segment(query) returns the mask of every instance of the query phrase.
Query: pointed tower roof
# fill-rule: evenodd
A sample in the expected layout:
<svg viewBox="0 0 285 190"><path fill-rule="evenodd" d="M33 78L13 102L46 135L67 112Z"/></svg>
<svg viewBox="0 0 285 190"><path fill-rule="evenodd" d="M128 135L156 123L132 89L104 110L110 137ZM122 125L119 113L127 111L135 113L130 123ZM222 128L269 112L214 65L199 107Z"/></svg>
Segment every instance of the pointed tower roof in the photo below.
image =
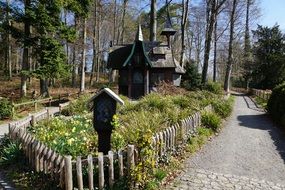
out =
<svg viewBox="0 0 285 190"><path fill-rule="evenodd" d="M143 41L143 36L141 26L141 25L139 22L137 29L137 31L135 41Z"/></svg>
<svg viewBox="0 0 285 190"><path fill-rule="evenodd" d="M176 32L176 30L172 28L172 25L168 9L167 7L167 16L166 21L164 27L164 28L161 33L160 35L164 35L169 36L174 35Z"/></svg>

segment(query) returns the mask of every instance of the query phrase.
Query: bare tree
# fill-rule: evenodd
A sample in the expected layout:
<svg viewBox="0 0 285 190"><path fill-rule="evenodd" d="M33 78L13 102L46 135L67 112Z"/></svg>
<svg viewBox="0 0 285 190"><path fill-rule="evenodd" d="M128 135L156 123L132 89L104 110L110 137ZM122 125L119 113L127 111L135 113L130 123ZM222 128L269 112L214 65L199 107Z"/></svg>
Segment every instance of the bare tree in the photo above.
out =
<svg viewBox="0 0 285 190"><path fill-rule="evenodd" d="M181 45L180 60L180 64L183 68L184 66L184 61L185 45L185 35L187 26L188 18L189 2L189 0L182 0L182 10L181 27Z"/></svg>
<svg viewBox="0 0 285 190"><path fill-rule="evenodd" d="M8 75L10 81L12 78L12 70L11 55L11 35L9 31L8 30L7 41L7 50L6 63L8 67ZM10 0L6 0L7 7L6 14L7 22L9 26L11 26L11 22L9 18Z"/></svg>
<svg viewBox="0 0 285 190"><path fill-rule="evenodd" d="M121 29L122 27L121 34L121 40L120 40L122 44L124 44L124 40L125 30L125 19L127 6L128 0L124 0L123 3L123 8L122 19L121 24L122 22Z"/></svg>
<svg viewBox="0 0 285 190"><path fill-rule="evenodd" d="M245 75L246 75L246 82L248 88L249 78L250 69L250 65L251 59L250 61L251 51L250 39L249 26L249 19L250 13L249 13L251 5L252 5L252 0L246 0L246 15L245 28L244 45L244 63L243 65L245 69L247 66L247 71Z"/></svg>
<svg viewBox="0 0 285 190"><path fill-rule="evenodd" d="M151 4L150 17L150 41L156 41L157 23L157 11L156 13L157 9L156 0L151 0Z"/></svg>
<svg viewBox="0 0 285 190"><path fill-rule="evenodd" d="M100 78L100 54L101 56L100 47L101 47L100 44L101 32L100 34L101 22L101 13L102 9L101 5L101 1L98 1L97 7L98 13L96 19L97 19L96 24L97 22L97 46L96 44L97 50L96 59L97 67L96 82L99 82Z"/></svg>
<svg viewBox="0 0 285 190"><path fill-rule="evenodd" d="M112 43L115 43L116 34L117 22L117 0L114 0L113 3L113 7L114 5L113 10L113 30ZM96 9L95 7L95 11L96 13ZM95 17L96 19L96 15L95 13ZM96 4L95 2L94 4ZM93 43L94 45L94 42Z"/></svg>
<svg viewBox="0 0 285 190"><path fill-rule="evenodd" d="M72 66L72 87L75 88L77 84L76 85L78 71L77 58L77 41L73 43L73 51ZM74 27L77 32L78 29L78 22L79 18L76 16L75 15L74 22Z"/></svg>
<svg viewBox="0 0 285 190"><path fill-rule="evenodd" d="M204 39L205 33L205 29L206 21L205 17L206 17L203 4L200 4L200 5L193 7L192 7L190 15L191 29L193 34L193 38L194 54L194 59L196 63L198 66L202 66L201 63L201 55L203 51L203 45L202 43Z"/></svg>
<svg viewBox="0 0 285 190"><path fill-rule="evenodd" d="M83 39L82 47L83 45L82 49L83 47L82 54L81 69L81 73L80 88L80 92L84 92L85 90L85 78L86 62L86 43L87 27L87 18L83 18L83 37L82 41Z"/></svg>
<svg viewBox="0 0 285 190"><path fill-rule="evenodd" d="M225 2L227 0L207 0L207 23L205 40L204 59L204 61L202 73L202 83L205 84L207 80L208 67L209 63L209 59L211 47L212 37L213 32L214 28L214 24L215 24L218 13L221 7Z"/></svg>
<svg viewBox="0 0 285 190"><path fill-rule="evenodd" d="M234 37L235 21L235 17L237 5L237 0L233 0L232 7L231 15L230 20L230 32L229 47L228 54L227 65L225 77L224 86L224 90L227 92L229 92L230 81L231 73L233 62L233 43Z"/></svg>
<svg viewBox="0 0 285 190"><path fill-rule="evenodd" d="M22 71L24 71L21 75L21 97L25 97L27 93L27 77L25 71L28 71L29 67L29 48L27 44L27 42L25 42L24 47L23 57L22 64ZM29 37L31 32L30 22L27 18L24 22L24 33L27 38ZM25 10L25 14L28 11L31 5L31 0L25 0L24 2Z"/></svg>

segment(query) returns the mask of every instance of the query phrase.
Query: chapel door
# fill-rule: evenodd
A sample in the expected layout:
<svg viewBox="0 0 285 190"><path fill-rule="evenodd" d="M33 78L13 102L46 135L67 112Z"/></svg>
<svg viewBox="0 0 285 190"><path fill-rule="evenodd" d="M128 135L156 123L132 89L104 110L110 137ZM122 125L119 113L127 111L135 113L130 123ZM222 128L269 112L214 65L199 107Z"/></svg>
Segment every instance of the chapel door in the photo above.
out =
<svg viewBox="0 0 285 190"><path fill-rule="evenodd" d="M132 81L132 98L137 99L143 96L144 94L144 74L143 70L138 69L134 69L136 70L133 70Z"/></svg>

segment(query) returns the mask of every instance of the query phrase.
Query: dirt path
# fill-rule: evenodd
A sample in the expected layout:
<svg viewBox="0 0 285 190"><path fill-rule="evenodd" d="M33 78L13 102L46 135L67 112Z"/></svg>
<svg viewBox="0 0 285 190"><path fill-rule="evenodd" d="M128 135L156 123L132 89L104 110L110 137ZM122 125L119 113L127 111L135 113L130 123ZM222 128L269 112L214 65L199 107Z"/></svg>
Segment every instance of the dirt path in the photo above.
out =
<svg viewBox="0 0 285 190"><path fill-rule="evenodd" d="M256 189L285 189L285 135L280 132L267 117L265 113L254 104L249 97L243 96L237 96L233 113L226 123L224 128L220 135L210 142L200 151L185 162L184 172L166 189Z"/></svg>

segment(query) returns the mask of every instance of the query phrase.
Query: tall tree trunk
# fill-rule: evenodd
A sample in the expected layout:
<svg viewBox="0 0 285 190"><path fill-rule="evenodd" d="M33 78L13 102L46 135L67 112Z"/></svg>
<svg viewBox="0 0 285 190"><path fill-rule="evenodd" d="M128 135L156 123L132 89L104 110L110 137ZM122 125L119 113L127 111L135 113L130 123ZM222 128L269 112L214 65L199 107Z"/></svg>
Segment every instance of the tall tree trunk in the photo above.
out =
<svg viewBox="0 0 285 190"><path fill-rule="evenodd" d="M28 41L25 41L24 46L23 58L22 65L22 71L27 72L28 72L29 62L29 48L27 42ZM27 94L27 77L25 73L22 73L21 76L21 97L25 97ZM28 19L27 18L24 22L24 32L26 39L30 37L30 23ZM31 6L31 2L30 0L26 0L24 1L25 5L25 13L26 15L29 8Z"/></svg>
<svg viewBox="0 0 285 190"><path fill-rule="evenodd" d="M73 43L73 51L72 66L72 87L75 88L76 86L76 85L78 70L76 58L77 52L77 44L75 43ZM77 29L77 21L78 17L76 15L74 19L74 25L76 31Z"/></svg>
<svg viewBox="0 0 285 190"><path fill-rule="evenodd" d="M125 26L125 19L126 11L128 0L124 0L123 3L123 7L122 22L122 26L121 39L121 43L124 44L124 40Z"/></svg>
<svg viewBox="0 0 285 190"><path fill-rule="evenodd" d="M69 45L67 40L65 46L66 46L66 50L67 62L68 65L69 63ZM65 10L64 19L65 24L67 27L67 20L68 14L67 10Z"/></svg>
<svg viewBox="0 0 285 190"><path fill-rule="evenodd" d="M250 41L249 26L249 16L250 6L252 2L252 0L247 0L246 17L245 29L244 46L244 59L243 68L247 71L245 72L246 80L246 88L248 88L249 80L250 76L249 76L251 68L250 61L251 63L250 59L251 49Z"/></svg>
<svg viewBox="0 0 285 190"><path fill-rule="evenodd" d="M226 72L224 84L224 90L227 92L229 92L230 83L231 73L233 62L232 54L233 48L234 29L235 25L235 15L237 3L237 0L233 0L232 11L231 10L230 27L230 32L229 47L228 56Z"/></svg>
<svg viewBox="0 0 285 190"><path fill-rule="evenodd" d="M193 48L193 41L194 37L192 32L188 31L187 34L188 48L188 56L189 54L188 60L191 61L192 54Z"/></svg>
<svg viewBox="0 0 285 190"><path fill-rule="evenodd" d="M116 29L117 25L116 27L117 23L117 0L114 0L113 4L114 3L113 21L113 30L112 43L115 43L116 35ZM96 4L95 6L95 13L96 11Z"/></svg>
<svg viewBox="0 0 285 190"><path fill-rule="evenodd" d="M12 78L12 70L11 55L11 36L10 31L8 31L7 40L7 55L6 60L8 68L8 77L10 81ZM9 26L11 26L11 22L9 16L10 16L9 14L10 4L10 0L6 0L7 6L6 16L7 20Z"/></svg>
<svg viewBox="0 0 285 190"><path fill-rule="evenodd" d="M92 69L90 77L90 80L89 83L91 87L93 84L93 79L96 68L97 52L96 42L97 38L97 4L95 1L94 6L94 19L93 36L93 42L92 40L93 46L93 54L92 65ZM115 26L114 28L114 34L115 36ZM114 17L114 23L116 19ZM113 39L115 39L115 38L113 35ZM115 0L115 4L116 2L116 0Z"/></svg>
<svg viewBox="0 0 285 190"><path fill-rule="evenodd" d="M213 60L214 58L213 63L213 81L216 82L217 66L216 68L217 62L217 39L218 41L217 32L217 20L216 20L214 28L214 56Z"/></svg>
<svg viewBox="0 0 285 190"><path fill-rule="evenodd" d="M150 17L150 41L156 41L156 37L157 25L157 9L156 5L157 7L156 2L157 4L156 0L151 0L151 4Z"/></svg>
<svg viewBox="0 0 285 190"><path fill-rule="evenodd" d="M96 59L97 67L96 82L99 82L100 78L100 54L101 56L100 49L100 37L101 33L100 35L101 21L101 5L99 0L98 4L97 9L98 7L97 22L97 46L96 44L97 48L97 54Z"/></svg>
<svg viewBox="0 0 285 190"><path fill-rule="evenodd" d="M219 10L226 0L220 0L222 1L216 0L208 0L207 3L207 27L205 41L204 58L202 74L202 83L205 84L207 80L208 67L209 63L210 50L211 50L212 35L214 28L214 24L216 20ZM210 14L209 12L210 10Z"/></svg>
<svg viewBox="0 0 285 190"><path fill-rule="evenodd" d="M85 78L86 62L86 43L87 27L87 18L84 18L83 25L84 25L83 32L83 45L82 43L83 47L82 56L81 71L81 75L80 88L80 92L84 92L85 90Z"/></svg>
<svg viewBox="0 0 285 190"><path fill-rule="evenodd" d="M215 13L216 5L216 0L211 0L207 2L207 21L207 26L205 42L204 58L202 74L202 83L205 84L207 80L207 76L208 70L209 59L211 47L212 35L215 21L215 17L216 11ZM210 12L209 14L208 12L209 10Z"/></svg>
<svg viewBox="0 0 285 190"><path fill-rule="evenodd" d="M187 26L188 16L188 12L189 0L182 0L182 11L181 28L181 45L180 60L180 64L183 68L184 66L184 61L185 45L185 34Z"/></svg>
<svg viewBox="0 0 285 190"><path fill-rule="evenodd" d="M49 97L48 82L48 80L46 79L40 79L40 93L42 96L43 97Z"/></svg>

